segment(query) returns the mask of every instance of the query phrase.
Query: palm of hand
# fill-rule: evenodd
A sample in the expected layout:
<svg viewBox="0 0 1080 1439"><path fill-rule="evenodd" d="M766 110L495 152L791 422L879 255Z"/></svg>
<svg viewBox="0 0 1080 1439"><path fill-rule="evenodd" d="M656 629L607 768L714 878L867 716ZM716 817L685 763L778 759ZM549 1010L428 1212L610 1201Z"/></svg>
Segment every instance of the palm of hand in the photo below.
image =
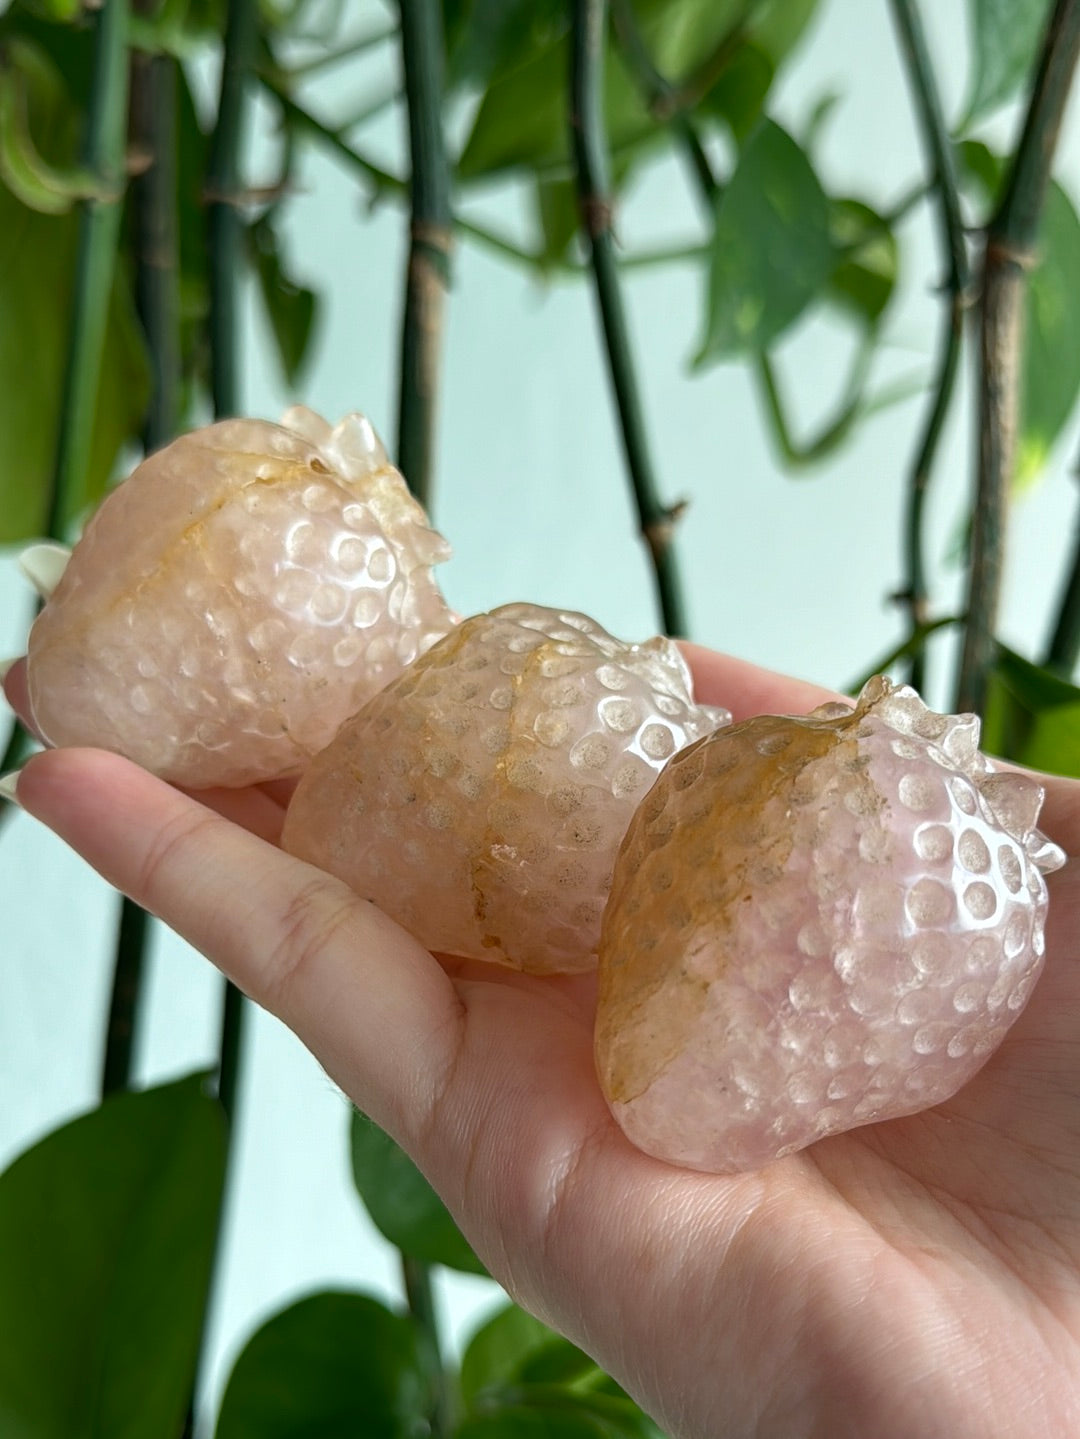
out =
<svg viewBox="0 0 1080 1439"><path fill-rule="evenodd" d="M1077 1055L1070 1031L1080 981L1069 965L1068 940L1080 916L1080 873L1073 866L1053 878L1055 905L1049 970L1004 1047L972 1084L947 1105L908 1119L852 1131L755 1174L728 1178L684 1173L646 1158L624 1141L597 1092L591 1061L591 997L582 982L553 983L461 966L452 977L463 1018L446 1089L411 1144L495 1273L519 1299L589 1349L676 1434L919 1436L1069 1435L1080 1428L1080 1122L1075 1113Z"/></svg>

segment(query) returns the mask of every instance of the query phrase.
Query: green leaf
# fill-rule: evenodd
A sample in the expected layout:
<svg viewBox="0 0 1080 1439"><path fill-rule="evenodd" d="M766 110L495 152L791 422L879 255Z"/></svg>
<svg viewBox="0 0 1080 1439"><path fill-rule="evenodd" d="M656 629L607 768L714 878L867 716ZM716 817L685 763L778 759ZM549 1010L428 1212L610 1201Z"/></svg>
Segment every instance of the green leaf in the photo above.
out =
<svg viewBox="0 0 1080 1439"><path fill-rule="evenodd" d="M0 545L38 536L45 526L53 477L60 406L69 341L77 228L76 214L49 215L23 205L5 184L0 185ZM66 522L75 521L104 494L121 446L139 433L148 393L148 367L125 272L119 265L114 275L89 463L83 493L70 496ZM37 49L33 64L24 68L34 140L52 164L64 164L79 120L55 62ZM52 27L66 42L75 36L69 28Z"/></svg>
<svg viewBox="0 0 1080 1439"><path fill-rule="evenodd" d="M741 143L759 122L776 70L773 61L761 47L751 42L743 42L736 50L700 103L704 112L717 115L728 125L734 138Z"/></svg>
<svg viewBox="0 0 1080 1439"><path fill-rule="evenodd" d="M0 1178L0 1432L8 1439L132 1439L180 1433L195 1365L214 1244L224 1169L225 1139L220 1107L204 1095L199 1077L155 1089L108 1099L99 1109L58 1129L17 1159Z"/></svg>
<svg viewBox="0 0 1080 1439"><path fill-rule="evenodd" d="M549 1384L553 1383L588 1387L613 1386L614 1382L582 1351L561 1336L552 1335L545 1344L524 1356L519 1366L518 1377L524 1384Z"/></svg>
<svg viewBox="0 0 1080 1439"><path fill-rule="evenodd" d="M516 1305L508 1304L480 1326L470 1340L462 1358L460 1382L462 1395L467 1405L472 1403L481 1392L490 1388L505 1387L520 1380L524 1364L559 1338L551 1329ZM586 1355L582 1357L586 1364L591 1364Z"/></svg>
<svg viewBox="0 0 1080 1439"><path fill-rule="evenodd" d="M354 1110L352 1117L350 1139L352 1167L355 1184L375 1225L386 1238L408 1256L461 1271L482 1274L486 1272L434 1190L402 1149L367 1117Z"/></svg>
<svg viewBox="0 0 1080 1439"><path fill-rule="evenodd" d="M569 124L567 115L568 47L566 22L549 18L524 29L519 21L513 32L523 38L520 46L503 54L490 79L459 162L459 174L465 181L519 166L544 170L569 164ZM720 47L745 8L745 0L645 0L636 7L643 40L657 69L675 83ZM609 149L618 154L669 142L668 125L652 117L618 50L609 44L604 70L604 113ZM518 14L517 0L510 10ZM554 14L545 8L542 17Z"/></svg>
<svg viewBox="0 0 1080 1439"><path fill-rule="evenodd" d="M894 293L899 270L899 248L895 237L884 217L861 201L848 198L831 201L830 208L830 234L839 259L828 281L829 296L870 329L878 324Z"/></svg>
<svg viewBox="0 0 1080 1439"><path fill-rule="evenodd" d="M466 181L516 168L547 169L569 165L569 125L567 114L568 49L565 40L545 49L519 67L500 70L493 79L480 106L458 165L460 177ZM617 57L612 55L604 73L604 106L610 147L627 147L664 138L664 129L649 114L640 93Z"/></svg>
<svg viewBox="0 0 1080 1439"><path fill-rule="evenodd" d="M799 43L819 7L819 0L763 0L750 17L746 29L748 37L767 54L776 69L790 56Z"/></svg>
<svg viewBox="0 0 1080 1439"><path fill-rule="evenodd" d="M251 226L250 234L260 290L277 347L279 357L286 380L293 387L298 383L311 352L318 310L318 298L314 291L295 282L287 273L282 260L280 242L271 214L267 212Z"/></svg>
<svg viewBox="0 0 1080 1439"><path fill-rule="evenodd" d="M99 192L93 176L82 167L58 167L49 163L37 148L30 127L28 91L32 82L26 67L31 63L36 71L41 60L30 46L12 41L7 46L7 63L0 63L0 180L21 203L43 214L63 214L71 209L76 199L92 197Z"/></svg>
<svg viewBox="0 0 1080 1439"><path fill-rule="evenodd" d="M579 213L575 184L569 179L547 179L537 176L533 184L534 205L542 238L541 260L544 267L557 265L564 259L577 232L579 221Z"/></svg>
<svg viewBox="0 0 1080 1439"><path fill-rule="evenodd" d="M499 70L516 68L552 46L566 33L567 8L563 0L459 0L454 4L444 4L447 57L447 83L449 90L466 85L485 87Z"/></svg>
<svg viewBox="0 0 1080 1439"><path fill-rule="evenodd" d="M958 171L961 178L973 182L981 193L981 198L989 204L995 201L1000 191L1005 172L1005 161L992 151L985 142L969 139L959 143L955 148Z"/></svg>
<svg viewBox="0 0 1080 1439"><path fill-rule="evenodd" d="M1025 90L1052 7L1052 0L968 0L968 18L971 37L972 68L969 86L970 97L959 130L966 130L1001 105Z"/></svg>
<svg viewBox="0 0 1080 1439"><path fill-rule="evenodd" d="M1055 182L1049 188L1041 224L1037 264L1030 276L1027 289L1025 344L1022 377L1021 422L1018 443L1016 483L1021 486L1031 483L1041 472L1056 441L1074 409L1080 386L1080 313L1075 300L1080 291L1080 220L1069 198Z"/></svg>
<svg viewBox="0 0 1080 1439"><path fill-rule="evenodd" d="M215 1432L215 1439L389 1439L413 1439L424 1432L425 1381L412 1324L371 1298L360 1294L328 1291L310 1295L276 1315L254 1334L237 1360L227 1384Z"/></svg>
<svg viewBox="0 0 1080 1439"><path fill-rule="evenodd" d="M84 7L84 0L21 0L22 5L33 15L53 23L70 23L80 18Z"/></svg>
<svg viewBox="0 0 1080 1439"><path fill-rule="evenodd" d="M501 1394L488 1394L475 1414L469 1417L457 1432L456 1439L663 1439L661 1432L652 1420L625 1395L565 1388L558 1385L518 1386Z"/></svg>
<svg viewBox="0 0 1080 1439"><path fill-rule="evenodd" d="M1080 779L1080 689L1052 672L1035 665L1004 646L999 645L983 733L984 749L1041 771Z"/></svg>
<svg viewBox="0 0 1080 1439"><path fill-rule="evenodd" d="M766 119L755 132L717 206L710 262L706 335L695 363L700 364L740 353L763 350L778 338L821 292L835 265L828 202L809 161L794 140L776 124Z"/></svg>

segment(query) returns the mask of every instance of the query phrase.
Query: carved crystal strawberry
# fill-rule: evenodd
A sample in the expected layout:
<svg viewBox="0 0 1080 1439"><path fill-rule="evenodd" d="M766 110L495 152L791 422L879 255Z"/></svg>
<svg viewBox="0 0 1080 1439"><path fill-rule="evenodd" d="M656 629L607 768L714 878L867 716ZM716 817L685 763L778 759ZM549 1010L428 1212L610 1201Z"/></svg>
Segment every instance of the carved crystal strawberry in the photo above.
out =
<svg viewBox="0 0 1080 1439"><path fill-rule="evenodd" d="M996 773L977 749L979 722L972 716L946 717L930 712L913 691L877 678L865 688L855 709L829 705L804 719L761 717L721 731L676 756L637 812L620 852L601 940L596 1053L602 1086L619 1124L639 1148L678 1164L720 1172L750 1170L844 1129L925 1109L948 1098L986 1062L1024 1006L1042 965L1047 892L1043 876L1064 858L1035 828L1044 792L1030 776Z"/></svg>
<svg viewBox="0 0 1080 1439"><path fill-rule="evenodd" d="M626 646L583 615L518 603L466 620L364 708L312 764L292 799L283 836L284 848L338 876L390 914L433 950L497 962L538 973L591 968L617 846L634 810L672 753L731 718L726 712L694 704L688 669L674 643L663 638Z"/></svg>
<svg viewBox="0 0 1080 1439"><path fill-rule="evenodd" d="M52 745L89 744L117 750L166 778L189 786L236 785L296 774L366 700L453 625L430 568L450 553L392 466L368 421L354 414L332 428L312 413L297 407L280 424L232 419L189 434L148 458L98 509L30 635L27 679L35 724Z"/></svg>

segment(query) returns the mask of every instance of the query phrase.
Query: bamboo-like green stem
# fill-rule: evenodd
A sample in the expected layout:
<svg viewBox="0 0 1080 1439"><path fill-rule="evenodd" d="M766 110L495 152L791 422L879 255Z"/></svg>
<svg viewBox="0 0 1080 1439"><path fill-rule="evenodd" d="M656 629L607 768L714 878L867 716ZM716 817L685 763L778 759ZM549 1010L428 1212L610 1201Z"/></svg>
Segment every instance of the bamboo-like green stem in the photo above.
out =
<svg viewBox="0 0 1080 1439"><path fill-rule="evenodd" d="M444 1439L452 1433L454 1425L454 1401L444 1368L439 1327L429 1266L421 1260L402 1254L402 1274L407 1304L417 1331L421 1360L429 1381L428 1412L429 1434L435 1439Z"/></svg>
<svg viewBox="0 0 1080 1439"><path fill-rule="evenodd" d="M176 61L171 57L132 50L130 62L131 150L138 171L131 185L136 306L146 341L151 373L151 394L143 431L144 448L150 452L165 443L175 434L180 370L179 344L176 81ZM130 1087L137 1023L151 922L148 915L125 896L121 900L100 1087L104 1096ZM147 7L137 0L137 11Z"/></svg>
<svg viewBox="0 0 1080 1439"><path fill-rule="evenodd" d="M960 358L970 279L967 251L953 151L916 0L891 0L894 22L898 33L923 143L932 174L941 246L947 258L945 289L947 307L931 391L932 398L909 475L905 538L905 581L900 597L907 607L913 635L925 629L930 614L925 555L925 509L930 476L954 393ZM908 679L919 690L925 684L925 646L919 646L911 656Z"/></svg>
<svg viewBox="0 0 1080 1439"><path fill-rule="evenodd" d="M987 230L982 270L978 403L979 419L979 453L966 610L967 622L955 708L982 712L994 657L996 624L1002 576L1008 490L1014 470L1019 400L1025 290L1062 117L1080 51L1080 0L1056 0L1046 33L1022 133L1005 191Z"/></svg>
<svg viewBox="0 0 1080 1439"><path fill-rule="evenodd" d="M218 113L210 148L206 189L210 275L211 383L215 417L222 418L240 413L239 327L240 279L243 272L243 239L241 161L245 133L247 92L252 78L257 36L258 5L255 0L228 0Z"/></svg>
<svg viewBox="0 0 1080 1439"><path fill-rule="evenodd" d="M248 94L258 39L258 0L228 0L218 111L211 143L206 184L210 278L211 383L215 416L220 419L238 413L240 396L240 348L239 293L244 266L243 228L241 214L241 162ZM237 1094L242 1063L245 1002L241 992L228 981L224 988L218 1059L217 1093L228 1120L229 1148L225 1185L235 1147ZM204 1314L200 1353L183 1433L185 1439L194 1434L196 1397L206 1360L207 1310ZM219 1214L216 1250L212 1268L211 1294L219 1269L223 1214Z"/></svg>
<svg viewBox="0 0 1080 1439"><path fill-rule="evenodd" d="M131 1084L137 1022L150 928L150 916L125 896L120 896L119 920L114 953L113 971L101 1074L100 1090L103 1097L129 1088Z"/></svg>
<svg viewBox="0 0 1080 1439"><path fill-rule="evenodd" d="M85 166L97 183L97 195L79 202L79 224L69 346L61 402L58 444L47 528L49 535L64 537L85 491L84 481L89 458L121 223L128 92L126 44L129 18L128 0L105 0L91 21L95 29L93 75L84 154Z"/></svg>
<svg viewBox="0 0 1080 1439"><path fill-rule="evenodd" d="M446 152L442 118L443 62L442 11L438 0L398 0L411 163L410 190L410 237L401 338L397 462L412 491L423 504L430 505L434 467L436 406L442 350L443 308L449 281L453 226L450 191L450 170Z"/></svg>
<svg viewBox="0 0 1080 1439"><path fill-rule="evenodd" d="M141 167L132 184L134 218L135 280L136 305L147 343L151 372L151 396L142 434L147 453L170 441L176 433L181 368L179 331L177 173L177 64L174 57L133 52L131 60L131 139L134 161Z"/></svg>
<svg viewBox="0 0 1080 1439"><path fill-rule="evenodd" d="M398 0L410 157L410 231L400 349L397 464L418 500L430 507L435 467L437 401L440 381L445 297L449 285L453 227L450 168L446 151L443 121L443 56L442 7L438 0ZM427 1420L432 1439L448 1439L453 1427L452 1398L444 1362L428 1264L403 1255L403 1275L406 1298L418 1336L421 1360L428 1382Z"/></svg>
<svg viewBox="0 0 1080 1439"><path fill-rule="evenodd" d="M651 557L656 591L664 628L670 635L686 635L687 625L673 544L673 529L682 507L665 505L660 498L642 412L639 387L622 297L615 254L602 106L602 73L607 0L572 0L570 99L571 136L582 225L587 243L610 376L619 417L623 445L642 533Z"/></svg>

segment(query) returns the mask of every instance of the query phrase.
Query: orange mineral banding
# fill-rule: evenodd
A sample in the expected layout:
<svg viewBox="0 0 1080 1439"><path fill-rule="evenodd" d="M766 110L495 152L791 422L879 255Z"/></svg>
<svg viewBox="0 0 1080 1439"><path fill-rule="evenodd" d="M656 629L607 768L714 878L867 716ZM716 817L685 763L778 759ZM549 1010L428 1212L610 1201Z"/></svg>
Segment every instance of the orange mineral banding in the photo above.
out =
<svg viewBox="0 0 1080 1439"><path fill-rule="evenodd" d="M32 630L28 650L28 683L34 722L50 745L92 745L118 751L165 778L185 786L239 785L297 774L371 695L452 628L453 620L431 573L450 548L431 528L366 418L352 414L334 428L309 411L296 407L278 425L256 420L227 420L188 434L146 459L99 507Z"/></svg>
<svg viewBox="0 0 1080 1439"><path fill-rule="evenodd" d="M949 1098L984 1065L1024 1006L1042 966L1047 892L1043 876L1064 858L1035 828L1044 791L1028 776L996 773L977 749L978 720L934 714L913 691L879 678L868 683L854 709L832 704L805 718L762 717L720 731L676 755L633 818L618 857L600 945L596 1056L601 1084L617 1121L637 1147L673 1163L715 1172L749 1171L833 1133L926 1109Z"/></svg>
<svg viewBox="0 0 1080 1439"><path fill-rule="evenodd" d="M581 614L516 603L466 620L366 705L310 767L292 799L283 836L284 848L342 879L434 950L544 974L592 968L616 851L631 816L667 762L680 748L730 720L728 712L694 704L688 668L674 643L662 638L626 645Z"/></svg>

